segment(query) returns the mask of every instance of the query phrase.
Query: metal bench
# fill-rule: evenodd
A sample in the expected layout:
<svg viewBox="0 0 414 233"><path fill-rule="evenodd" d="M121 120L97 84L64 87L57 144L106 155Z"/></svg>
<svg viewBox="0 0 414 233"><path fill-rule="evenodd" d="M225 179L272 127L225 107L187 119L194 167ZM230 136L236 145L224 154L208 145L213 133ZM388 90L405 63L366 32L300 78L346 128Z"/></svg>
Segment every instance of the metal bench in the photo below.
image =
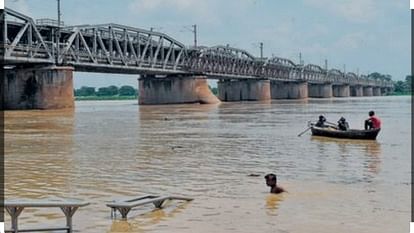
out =
<svg viewBox="0 0 414 233"><path fill-rule="evenodd" d="M76 201L55 201L23 200L17 200L9 201L5 200L4 207L8 213L11 217L11 229L4 232L8 232L16 233L21 232L47 231L65 231L69 233L72 233L72 218L77 209L90 204L88 202ZM47 228L31 229L26 229L18 230L18 218L19 216L25 208L52 208L57 207L62 210L66 217L66 226L64 227Z"/></svg>
<svg viewBox="0 0 414 233"><path fill-rule="evenodd" d="M157 208L162 208L163 203L167 200L178 200L191 201L194 199L185 197L169 196L144 195L144 196L113 201L112 203L108 203L107 206L111 208L111 217L114 218L117 210L121 213L122 219L127 219L127 216L131 209L135 207L151 203Z"/></svg>

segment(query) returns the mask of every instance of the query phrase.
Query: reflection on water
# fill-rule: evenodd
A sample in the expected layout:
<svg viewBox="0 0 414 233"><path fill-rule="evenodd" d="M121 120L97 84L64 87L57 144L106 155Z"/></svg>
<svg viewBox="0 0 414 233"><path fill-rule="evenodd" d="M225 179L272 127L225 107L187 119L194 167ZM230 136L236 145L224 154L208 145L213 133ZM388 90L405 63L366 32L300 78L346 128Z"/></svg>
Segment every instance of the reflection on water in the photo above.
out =
<svg viewBox="0 0 414 233"><path fill-rule="evenodd" d="M6 196L17 192L17 191L25 193L25 197L30 198L42 198L47 193L60 197L70 186L70 182L69 177L60 175L66 170L73 170L72 157L74 121L74 110L57 110L53 111L11 111L5 113L6 122L5 127L5 131L6 135L5 140L6 145L5 152L7 156L5 162L6 188ZM7 169L16 167L18 170Z"/></svg>
<svg viewBox="0 0 414 233"><path fill-rule="evenodd" d="M145 232L152 226L160 223L174 217L175 215L180 213L188 207L189 203L185 201L177 206L169 206L167 201L163 209L155 209L146 213L139 215L139 218L133 216L134 213L130 213L129 217L133 220L126 221L122 220L114 220L112 223L111 228L109 232L113 233L118 232Z"/></svg>
<svg viewBox="0 0 414 233"><path fill-rule="evenodd" d="M75 111L6 111L6 139L5 174L6 198L30 198L37 199L78 198L91 202L89 206L80 209L74 216L74 226L80 232L199 232L227 232L231 233L266 232L307 232L332 233L365 232L369 233L408 232L409 211L410 143L410 97L376 97L372 98L346 98L325 100L289 101L280 100L267 103L223 103L219 105L188 105L138 106L135 101L88 101L76 103ZM328 119L337 119L343 115L353 127L359 125L366 117L368 109L374 109L383 120L383 128L376 141L358 141L311 137L309 133L297 137L306 127L306 123L323 113ZM172 202L163 210L154 210L152 206L143 206L132 212L128 221L112 220L106 203L118 198L139 196L146 194L194 196L195 200L187 204ZM33 225L40 226L47 220L51 224L65 222L60 209L48 211L35 209L26 209L19 220L26 227ZM278 182L290 192L285 195L269 195L262 176L270 172L278 174ZM251 173L260 174L260 177L248 177Z"/></svg>
<svg viewBox="0 0 414 233"><path fill-rule="evenodd" d="M365 160L363 161L364 167L369 173L373 173L377 174L380 170L381 158L381 145L378 141L374 140L363 140L341 139L331 138L327 137L315 136L311 136L311 140L319 143L320 148L330 144L334 144L338 146L338 156L344 157L348 156L361 155L359 152L364 152L362 153L365 157ZM366 175L372 178L374 177L371 174Z"/></svg>
<svg viewBox="0 0 414 233"><path fill-rule="evenodd" d="M266 203L267 215L272 216L276 216L277 214L277 210L279 206L279 204L283 199L283 195L285 194L274 195L276 194L269 194L266 198Z"/></svg>

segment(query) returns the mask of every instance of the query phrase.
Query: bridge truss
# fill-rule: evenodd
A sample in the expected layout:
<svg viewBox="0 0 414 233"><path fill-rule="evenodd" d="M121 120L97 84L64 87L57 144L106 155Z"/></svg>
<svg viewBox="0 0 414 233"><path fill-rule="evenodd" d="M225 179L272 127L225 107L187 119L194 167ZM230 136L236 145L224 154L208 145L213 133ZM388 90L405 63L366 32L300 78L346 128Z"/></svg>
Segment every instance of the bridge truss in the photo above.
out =
<svg viewBox="0 0 414 233"><path fill-rule="evenodd" d="M313 64L302 65L296 64L288 59L277 57L266 59L257 58L244 50L227 46L223 46L188 48L182 43L163 33L116 24L85 25L71 26L54 25L45 21L39 21L35 23L33 19L16 11L7 8L0 11L0 19L2 27L0 38L0 56L3 56L3 65L64 65L73 66L77 71L115 73L168 75L172 74L193 75L206 75L210 78L225 79L263 79L293 81L301 80L312 82L327 82L339 84L355 84L388 87L392 87L392 82L388 80L374 80L362 75L357 75L353 73L344 73L335 69L327 70Z"/></svg>

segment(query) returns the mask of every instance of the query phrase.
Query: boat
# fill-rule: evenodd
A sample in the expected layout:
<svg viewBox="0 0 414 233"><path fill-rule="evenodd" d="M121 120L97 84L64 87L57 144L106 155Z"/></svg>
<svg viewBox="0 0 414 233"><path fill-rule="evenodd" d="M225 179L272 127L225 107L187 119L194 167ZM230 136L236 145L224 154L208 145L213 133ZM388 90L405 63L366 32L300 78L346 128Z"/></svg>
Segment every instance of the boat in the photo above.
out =
<svg viewBox="0 0 414 233"><path fill-rule="evenodd" d="M332 127L317 127L314 125L312 125L311 128L312 135L316 136L320 136L336 138L354 139L375 140L377 136L380 131L380 128L376 129L365 130L353 129L349 129L345 131L337 129L338 128Z"/></svg>

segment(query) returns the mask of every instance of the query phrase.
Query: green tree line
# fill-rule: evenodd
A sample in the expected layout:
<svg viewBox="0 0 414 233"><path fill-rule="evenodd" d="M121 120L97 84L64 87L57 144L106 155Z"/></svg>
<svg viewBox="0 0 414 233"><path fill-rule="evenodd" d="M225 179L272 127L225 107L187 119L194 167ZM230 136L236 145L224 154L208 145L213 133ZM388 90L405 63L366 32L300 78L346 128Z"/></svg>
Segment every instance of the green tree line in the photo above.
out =
<svg viewBox="0 0 414 233"><path fill-rule="evenodd" d="M88 97L95 96L99 97L110 96L136 96L138 95L138 91L134 87L126 85L122 86L119 89L117 86L111 85L112 86L105 87L101 87L97 89L95 87L91 87L83 86L81 88L77 89L74 90L74 95L77 97Z"/></svg>
<svg viewBox="0 0 414 233"><path fill-rule="evenodd" d="M398 81L394 82L394 93L397 94L412 94L412 75L407 75L404 81Z"/></svg>
<svg viewBox="0 0 414 233"><path fill-rule="evenodd" d="M111 85L112 86L98 88L94 87L82 86L81 88L77 89L74 90L74 95L77 97L89 97L98 96L96 97L103 96L138 96L138 90L131 86L126 85L119 88L117 86ZM218 94L218 90L217 87L213 87L209 86L210 90L216 95Z"/></svg>
<svg viewBox="0 0 414 233"><path fill-rule="evenodd" d="M407 75L404 81L393 81L394 89L394 93L391 94L395 95L404 95L411 94L412 92L412 77L411 75ZM381 74L377 72L376 72L369 74L369 76L367 76L371 79L378 80L392 81L392 76L387 74Z"/></svg>

